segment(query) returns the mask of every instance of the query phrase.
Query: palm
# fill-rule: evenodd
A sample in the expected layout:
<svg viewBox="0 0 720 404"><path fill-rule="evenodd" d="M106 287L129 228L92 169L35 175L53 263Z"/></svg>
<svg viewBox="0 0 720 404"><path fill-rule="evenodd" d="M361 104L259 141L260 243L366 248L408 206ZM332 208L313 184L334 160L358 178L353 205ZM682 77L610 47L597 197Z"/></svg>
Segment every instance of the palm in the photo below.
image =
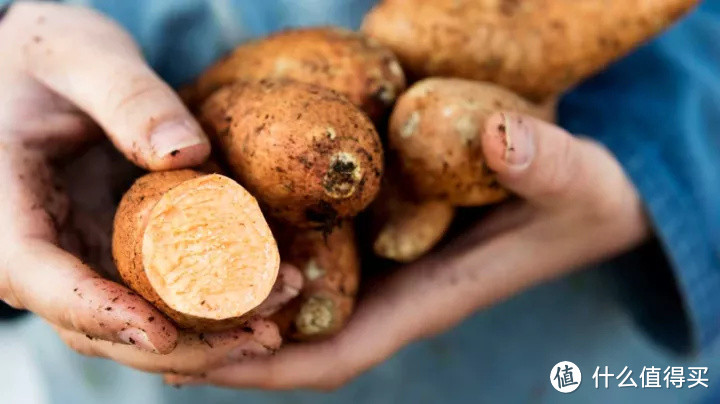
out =
<svg viewBox="0 0 720 404"><path fill-rule="evenodd" d="M8 178L22 195L21 202L30 213L28 231L34 235L41 234L45 240L57 243L88 263L92 267L108 276L114 273L110 251L113 212L122 192L140 170L119 154L108 140L100 136L101 132L93 121L69 102L34 82L18 82L15 91L9 91L12 106L5 117L5 125L0 119L0 140L7 144L9 171L16 174Z"/></svg>
<svg viewBox="0 0 720 404"><path fill-rule="evenodd" d="M123 192L128 189L133 180L140 174L141 170L128 161L107 141L103 140L83 150L80 156L64 164L59 164L56 169L57 177L62 184L69 199L69 208L66 222L58 228L61 246L80 258L105 276L116 278L116 272L111 255L111 237L113 216Z"/></svg>

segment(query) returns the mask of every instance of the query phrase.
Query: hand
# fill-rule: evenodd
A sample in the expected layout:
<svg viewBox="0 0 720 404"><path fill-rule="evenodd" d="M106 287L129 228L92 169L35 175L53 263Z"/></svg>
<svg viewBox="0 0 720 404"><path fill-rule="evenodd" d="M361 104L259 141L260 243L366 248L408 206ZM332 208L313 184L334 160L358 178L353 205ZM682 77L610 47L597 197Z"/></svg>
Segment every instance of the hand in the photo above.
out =
<svg viewBox="0 0 720 404"><path fill-rule="evenodd" d="M578 267L612 256L639 244L648 235L648 225L637 193L612 155L600 145L591 141L573 137L558 127L526 117L512 114L497 114L490 119L482 139L488 165L497 172L499 181L520 198L502 207L438 253L401 269L368 290L347 327L333 339L315 344L288 345L274 356L228 366L194 377L167 375L166 382L182 384L207 383L231 387L277 389L307 388L326 389L336 388L389 356L406 344L447 329L479 309L487 307L548 279L560 276Z"/></svg>
<svg viewBox="0 0 720 404"><path fill-rule="evenodd" d="M261 319L250 322L250 331L236 330L205 336L180 332L149 303L119 284L102 277L86 263L111 276L114 269L110 253L110 233L116 203L138 172L125 158L146 169L157 170L194 166L206 160L210 150L207 138L173 91L146 64L133 39L112 21L88 9L45 3L21 2L14 4L0 24L0 198L0 298L15 307L29 309L50 322L69 345L83 353L105 356L145 370L161 371L200 372L209 364L226 363L245 354L268 354L281 343L275 325ZM267 304L274 307L295 295L302 277L296 268L284 266L277 290ZM102 132L106 132L114 147L103 141ZM90 150L80 148L94 142Z"/></svg>

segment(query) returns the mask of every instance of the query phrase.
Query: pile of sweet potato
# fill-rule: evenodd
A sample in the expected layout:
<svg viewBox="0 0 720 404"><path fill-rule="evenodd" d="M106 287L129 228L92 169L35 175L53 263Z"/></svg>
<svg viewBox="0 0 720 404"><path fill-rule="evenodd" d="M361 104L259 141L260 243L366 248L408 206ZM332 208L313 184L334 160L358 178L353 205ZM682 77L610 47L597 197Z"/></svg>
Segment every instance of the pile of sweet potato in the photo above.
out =
<svg viewBox="0 0 720 404"><path fill-rule="evenodd" d="M353 218L369 207L374 230L368 243L378 256L401 262L413 261L430 251L444 236L458 206L471 207L497 203L509 197L485 164L480 138L487 118L496 111L515 111L552 121L557 96L661 31L692 7L695 0L385 0L367 15L360 33L332 26L288 30L240 45L181 93L215 144L212 162L196 170L149 174L137 180L122 200L114 222L113 255L124 281L182 327L197 330L216 330L236 326L261 312L276 321L286 339L309 340L331 336L341 330L351 315L359 283L360 259ZM302 271L304 284L297 298L274 313L259 310L276 281L280 261L291 263Z"/></svg>

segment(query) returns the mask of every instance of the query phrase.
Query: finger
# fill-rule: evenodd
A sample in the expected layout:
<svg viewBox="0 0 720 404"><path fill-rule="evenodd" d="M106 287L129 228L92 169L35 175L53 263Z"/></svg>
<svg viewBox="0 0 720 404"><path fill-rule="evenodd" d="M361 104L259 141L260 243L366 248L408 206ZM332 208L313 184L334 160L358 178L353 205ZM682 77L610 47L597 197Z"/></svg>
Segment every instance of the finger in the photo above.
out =
<svg viewBox="0 0 720 404"><path fill-rule="evenodd" d="M17 307L26 307L52 322L97 338L137 345L150 351L165 352L172 350L176 342L176 330L164 317L147 302L127 289L113 282L100 278L98 274L75 257L55 246L56 227L62 224L67 208L67 202L53 185L50 171L41 153L19 147L4 146L0 149L0 218L5 230L0 233L0 297Z"/></svg>
<svg viewBox="0 0 720 404"><path fill-rule="evenodd" d="M619 185L624 178L620 167L608 158L608 153L598 145L587 140L576 138L557 126L527 116L511 113L498 113L489 118L483 138L483 147L489 167L497 172L498 178L503 185L527 200L549 206L576 205L583 202L590 202L614 195L612 188Z"/></svg>
<svg viewBox="0 0 720 404"><path fill-rule="evenodd" d="M336 388L383 360L405 344L451 327L477 310L495 304L539 283L559 276L581 265L618 251L625 243L617 240L617 232L602 231L588 236L600 243L603 247L588 243L572 233L559 232L555 224L544 220L532 220L529 224L498 235L485 241L481 247L467 249L463 252L455 250L448 254L446 250L410 265L393 275L380 287L364 298L345 329L332 340L314 344L301 344L285 347L274 356L231 365L211 371L200 377L174 377L169 380L175 384L210 384L238 388L286 389L305 388L330 389ZM466 237L477 238L471 231Z"/></svg>
<svg viewBox="0 0 720 404"><path fill-rule="evenodd" d="M3 256L9 290L2 295L12 295L17 305L27 308L51 322L94 338L136 346L149 352L164 353L172 351L177 342L177 332L174 326L150 304L130 290L116 283L102 278L75 257L51 244L40 240L29 239L20 241L18 246Z"/></svg>
<svg viewBox="0 0 720 404"><path fill-rule="evenodd" d="M186 385L209 384L220 386L236 388L257 388L267 390L284 390L302 388L309 388L327 390L338 387L350 379L344 376L346 370L334 355L335 350L329 343L306 343L284 347L273 356L256 358L241 362L209 370L203 374L198 375L166 374L163 379L167 384L178 385Z"/></svg>
<svg viewBox="0 0 720 404"><path fill-rule="evenodd" d="M199 126L172 89L148 67L133 40L116 24L94 12L83 8L65 7L49 4L27 4L19 3L7 17L7 24L22 25L23 56L25 69L34 78L72 102L98 122L119 149L130 159L142 167L154 170L176 168L195 165L205 160L209 153L209 143ZM53 13L42 24L36 23L38 15ZM83 21L82 27L78 27L77 21Z"/></svg>
<svg viewBox="0 0 720 404"><path fill-rule="evenodd" d="M567 255L559 254L541 253L568 241L556 239L546 242L537 233L523 229L519 231L511 231L489 240L483 248L468 249L463 254L455 251L450 256L436 255L419 261L390 276L382 286L363 298L347 326L333 339L318 343L286 346L274 356L235 364L211 371L200 377L173 377L168 380L174 384L212 384L227 387L273 389L281 390L301 388L334 389L385 359L405 344L451 327L476 310L502 300L567 268L571 262ZM516 254L525 250L528 254Z"/></svg>
<svg viewBox="0 0 720 404"><path fill-rule="evenodd" d="M279 269L276 282L268 298L259 306L253 312L260 317L268 317L274 313L299 294L303 284L303 279L302 274L299 269L290 264L282 263Z"/></svg>
<svg viewBox="0 0 720 404"><path fill-rule="evenodd" d="M253 319L244 327L223 332L199 334L191 333L180 333L177 346L173 351L165 355L158 355L138 350L131 346L115 344L105 341L88 338L80 333L63 329L57 330L62 340L73 349L82 354L107 358L139 370L158 373L187 374L200 374L211 368L257 357L271 355L280 347L281 339L277 327L271 322L261 319Z"/></svg>

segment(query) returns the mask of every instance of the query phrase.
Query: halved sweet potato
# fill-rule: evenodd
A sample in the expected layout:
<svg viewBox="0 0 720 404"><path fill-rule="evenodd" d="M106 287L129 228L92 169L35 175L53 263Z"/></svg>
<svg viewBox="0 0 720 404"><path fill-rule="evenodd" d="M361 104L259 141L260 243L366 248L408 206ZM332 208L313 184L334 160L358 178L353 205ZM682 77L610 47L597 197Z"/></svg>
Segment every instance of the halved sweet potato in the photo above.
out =
<svg viewBox="0 0 720 404"><path fill-rule="evenodd" d="M129 286L160 309L181 327L202 331L224 329L243 323L256 307L266 299L275 283L279 266L279 254L275 240L254 197L230 178L215 174L203 174L190 170L150 173L137 180L122 199L115 217L113 239L113 256L120 275Z"/></svg>

